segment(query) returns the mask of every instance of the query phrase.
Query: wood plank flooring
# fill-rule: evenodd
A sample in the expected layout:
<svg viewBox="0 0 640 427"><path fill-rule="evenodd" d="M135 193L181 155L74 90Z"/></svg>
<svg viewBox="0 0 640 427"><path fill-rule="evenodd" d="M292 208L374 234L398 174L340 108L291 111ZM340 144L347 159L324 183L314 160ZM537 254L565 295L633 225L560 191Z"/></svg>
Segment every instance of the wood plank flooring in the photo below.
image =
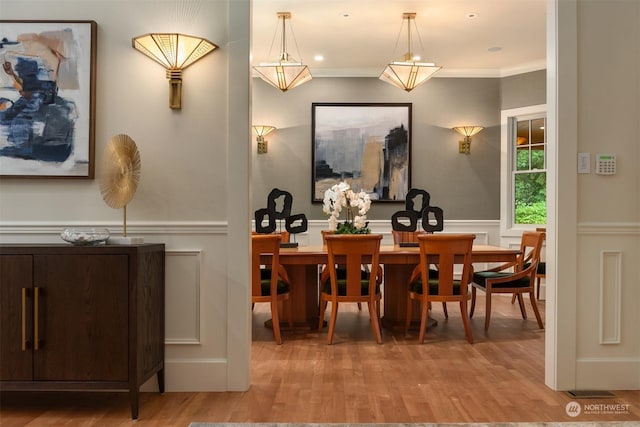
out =
<svg viewBox="0 0 640 427"><path fill-rule="evenodd" d="M433 315L439 324L428 331L423 345L417 344L417 332L383 330L384 345L375 344L366 309L358 313L355 304L341 304L333 346L326 345L326 332L288 331L283 332L283 346L275 345L271 331L262 325L270 317L267 304L257 304L253 314L252 385L248 392L202 393L141 393L139 421L130 420L129 400L126 393L3 393L0 397L0 426L188 426L190 422L393 423L459 422L533 422L640 421L640 391L614 391L615 398L572 400L565 393L552 391L544 385L544 331L538 329L530 305L526 305L530 319L522 320L517 305L511 305L509 296L496 296L489 333L484 332L484 299L480 297L472 323L475 345L467 344L457 304L448 304L449 319L445 321L440 303L434 306ZM573 418L566 414L565 407L571 400L582 404L629 404L626 414L583 414ZM544 301L540 305L544 317Z"/></svg>

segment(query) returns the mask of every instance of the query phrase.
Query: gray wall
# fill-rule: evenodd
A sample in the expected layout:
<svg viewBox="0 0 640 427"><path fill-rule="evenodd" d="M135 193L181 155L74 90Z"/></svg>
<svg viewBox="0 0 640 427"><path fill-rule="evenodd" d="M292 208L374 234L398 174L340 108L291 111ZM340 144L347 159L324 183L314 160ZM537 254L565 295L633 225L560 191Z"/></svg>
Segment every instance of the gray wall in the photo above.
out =
<svg viewBox="0 0 640 427"><path fill-rule="evenodd" d="M501 109L505 110L533 105L546 104L546 69L537 71L501 78Z"/></svg>
<svg viewBox="0 0 640 427"><path fill-rule="evenodd" d="M431 196L431 204L443 208L446 220L498 220L500 212L500 115L503 86L508 88L508 97L531 105L539 103L540 96L544 99L544 85L538 84L538 75L544 77L544 71L531 73L534 83L526 85L522 92L499 78L435 78L408 93L402 91L375 78L315 78L310 82L283 94L258 78L253 81L252 107L253 123L276 125L277 130L268 135L269 151L266 155L257 155L253 139L253 209L266 207L268 193L275 187L291 192L293 196L293 213L305 213L309 219L325 219L321 204L311 204L311 103L317 102L412 102L412 118L411 187L427 190ZM470 155L458 154L458 142L462 137L450 128L461 125L480 125L486 128L474 137ZM376 203L369 213L369 219L385 219L404 207L403 203Z"/></svg>

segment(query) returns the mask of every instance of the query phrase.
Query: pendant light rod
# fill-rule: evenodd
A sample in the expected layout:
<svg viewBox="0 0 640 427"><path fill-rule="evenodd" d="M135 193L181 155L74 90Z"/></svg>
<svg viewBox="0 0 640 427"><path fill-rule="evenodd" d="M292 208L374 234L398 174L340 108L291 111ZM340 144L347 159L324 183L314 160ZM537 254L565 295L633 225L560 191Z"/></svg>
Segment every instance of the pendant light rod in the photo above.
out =
<svg viewBox="0 0 640 427"><path fill-rule="evenodd" d="M277 15L279 19L282 18L282 33L281 50L280 61L288 61L288 56L286 41L286 20L291 18L291 12L278 12Z"/></svg>
<svg viewBox="0 0 640 427"><path fill-rule="evenodd" d="M403 18L407 19L407 37L408 51L405 55L405 61L409 61L413 60L412 39L411 34L411 20L416 18L416 13L404 13Z"/></svg>

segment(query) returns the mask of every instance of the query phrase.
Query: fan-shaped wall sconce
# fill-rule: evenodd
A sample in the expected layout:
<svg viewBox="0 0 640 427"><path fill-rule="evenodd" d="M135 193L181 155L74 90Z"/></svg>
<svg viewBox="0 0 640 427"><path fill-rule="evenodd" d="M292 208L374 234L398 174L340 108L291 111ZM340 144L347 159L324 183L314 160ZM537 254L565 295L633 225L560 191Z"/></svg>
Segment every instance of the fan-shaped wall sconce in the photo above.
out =
<svg viewBox="0 0 640 427"><path fill-rule="evenodd" d="M219 47L204 38L176 33L151 33L132 38L132 47L141 52L161 65L166 68L166 76L169 81L169 108L174 109L181 109L182 70Z"/></svg>
<svg viewBox="0 0 640 427"><path fill-rule="evenodd" d="M463 141L459 141L459 153L470 154L471 137L479 132L484 129L482 126L460 126L452 128L454 130L465 137Z"/></svg>
<svg viewBox="0 0 640 427"><path fill-rule="evenodd" d="M273 126L267 125L254 125L253 128L254 131L257 135L257 154L266 154L268 150L268 141L264 140L264 136L265 136L277 128Z"/></svg>

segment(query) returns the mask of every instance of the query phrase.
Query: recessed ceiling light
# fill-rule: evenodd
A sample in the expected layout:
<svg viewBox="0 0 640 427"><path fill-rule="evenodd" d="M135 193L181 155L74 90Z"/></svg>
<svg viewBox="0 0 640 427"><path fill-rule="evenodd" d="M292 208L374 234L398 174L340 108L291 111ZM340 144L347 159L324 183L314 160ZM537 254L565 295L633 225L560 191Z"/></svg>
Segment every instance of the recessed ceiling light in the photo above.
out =
<svg viewBox="0 0 640 427"><path fill-rule="evenodd" d="M470 12L470 13L465 14L466 18L471 19L475 19L478 15L478 14L474 12Z"/></svg>
<svg viewBox="0 0 640 427"><path fill-rule="evenodd" d="M322 61L324 60L324 56L320 54L318 54L314 56L314 60L317 61Z"/></svg>
<svg viewBox="0 0 640 427"><path fill-rule="evenodd" d="M502 50L502 48L498 46L496 46L488 48L488 51L491 52L498 52Z"/></svg>

